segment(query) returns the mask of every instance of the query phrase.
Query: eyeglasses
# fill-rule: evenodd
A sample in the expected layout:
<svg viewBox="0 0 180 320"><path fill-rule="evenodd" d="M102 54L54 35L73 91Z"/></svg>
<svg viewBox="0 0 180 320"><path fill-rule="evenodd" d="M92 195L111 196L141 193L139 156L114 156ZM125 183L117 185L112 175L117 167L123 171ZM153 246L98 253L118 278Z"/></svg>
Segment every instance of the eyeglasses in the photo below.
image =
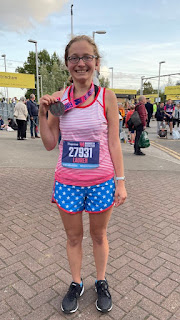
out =
<svg viewBox="0 0 180 320"><path fill-rule="evenodd" d="M79 63L80 59L81 60L82 58L83 62L87 63L85 62L90 62L95 58L97 58L97 56L93 55L84 55L83 57L79 57L75 56L73 57L69 57L66 59L72 63L72 64L76 64Z"/></svg>

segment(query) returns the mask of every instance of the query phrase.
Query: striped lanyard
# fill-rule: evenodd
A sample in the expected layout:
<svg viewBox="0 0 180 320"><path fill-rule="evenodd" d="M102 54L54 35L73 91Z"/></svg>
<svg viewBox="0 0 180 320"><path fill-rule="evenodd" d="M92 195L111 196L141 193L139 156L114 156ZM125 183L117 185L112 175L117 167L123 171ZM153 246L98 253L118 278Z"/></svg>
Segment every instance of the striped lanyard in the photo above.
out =
<svg viewBox="0 0 180 320"><path fill-rule="evenodd" d="M74 93L73 95L74 90L74 86L73 84L71 88L70 89L70 97L71 101L64 104L65 110L65 112L69 110L78 106L86 101L94 92L94 86L93 81L90 88L86 93L86 94L76 99L74 99Z"/></svg>

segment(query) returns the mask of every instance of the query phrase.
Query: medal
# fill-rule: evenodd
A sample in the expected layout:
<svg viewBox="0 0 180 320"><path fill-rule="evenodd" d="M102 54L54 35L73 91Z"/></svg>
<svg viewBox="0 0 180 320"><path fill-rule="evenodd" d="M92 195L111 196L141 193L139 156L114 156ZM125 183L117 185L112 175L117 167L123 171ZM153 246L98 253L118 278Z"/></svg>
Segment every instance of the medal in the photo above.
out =
<svg viewBox="0 0 180 320"><path fill-rule="evenodd" d="M94 92L94 85L92 81L90 89L86 92L86 94L76 99L74 99L73 93L74 89L74 85L71 86L70 91L70 95L71 101L68 102L64 104L60 101L60 98L57 98L57 102L54 103L50 105L50 111L53 115L58 117L63 115L66 111L71 110L71 109L76 107L85 102Z"/></svg>
<svg viewBox="0 0 180 320"><path fill-rule="evenodd" d="M58 117L64 114L65 112L65 108L64 104L60 101L58 101L50 105L50 111L53 115Z"/></svg>

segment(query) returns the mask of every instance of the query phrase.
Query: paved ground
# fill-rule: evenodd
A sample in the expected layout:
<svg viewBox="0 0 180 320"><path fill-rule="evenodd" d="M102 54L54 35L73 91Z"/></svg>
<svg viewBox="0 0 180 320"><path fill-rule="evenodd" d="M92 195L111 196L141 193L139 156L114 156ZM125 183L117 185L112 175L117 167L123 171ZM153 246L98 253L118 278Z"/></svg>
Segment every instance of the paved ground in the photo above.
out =
<svg viewBox="0 0 180 320"><path fill-rule="evenodd" d="M84 213L84 253L82 274L86 291L79 301L79 310L75 315L65 316L60 309L60 302L70 282L69 268L66 256L66 237L55 205L50 203L52 185L55 166L58 154L58 148L49 153L43 148L41 140L16 141L16 132L8 132L2 131L0 135L1 154L0 159L0 193L1 197L0 214L1 223L0 228L0 320L46 320L75 319L90 320L102 318L106 320L180 320L180 199L179 195L180 183L180 161L172 155L152 146L146 150L146 157L138 157L133 155L133 148L128 144L122 144L127 182L128 199L124 205L114 211L108 230L110 252L107 275L113 299L114 307L108 315L102 315L95 308L96 295L94 291L95 268L92 256L92 245L89 234L88 225L88 216ZM152 139L156 139L154 123L148 133ZM175 149L179 153L179 140ZM172 147L169 140L168 148Z"/></svg>

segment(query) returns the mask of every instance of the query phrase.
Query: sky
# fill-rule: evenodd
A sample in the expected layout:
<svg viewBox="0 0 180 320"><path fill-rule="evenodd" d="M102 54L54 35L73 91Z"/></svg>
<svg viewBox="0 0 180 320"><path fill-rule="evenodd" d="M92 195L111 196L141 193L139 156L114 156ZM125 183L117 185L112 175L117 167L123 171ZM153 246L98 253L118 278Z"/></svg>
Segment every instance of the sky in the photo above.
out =
<svg viewBox="0 0 180 320"><path fill-rule="evenodd" d="M89 1L81 0L5 0L0 0L0 73L4 71L4 60L1 55L6 53L7 72L15 72L16 66L22 66L31 51L35 50L34 44L28 42L28 39L36 40L38 44L38 51L45 49L51 54L55 51L63 59L65 46L70 41L72 29L74 35L86 34L92 37L93 31L105 30L107 34L95 34L95 41L99 49L101 57L101 75L109 79L111 87L112 85L112 71L111 66L113 69L113 87L116 88L139 90L142 76L149 77L154 76L158 76L159 70L159 61L166 61L161 66L161 75L171 74L180 72L180 0L114 0L110 1L100 0L93 0ZM180 79L180 75L173 75L175 76L161 78L161 89L168 83L174 85ZM13 89L9 88L9 97L14 96L20 97L26 92L21 89ZM157 89L158 83L158 78L150 81L155 89ZM71 16L71 5L73 5L73 16ZM5 88L0 88L2 93Z"/></svg>

